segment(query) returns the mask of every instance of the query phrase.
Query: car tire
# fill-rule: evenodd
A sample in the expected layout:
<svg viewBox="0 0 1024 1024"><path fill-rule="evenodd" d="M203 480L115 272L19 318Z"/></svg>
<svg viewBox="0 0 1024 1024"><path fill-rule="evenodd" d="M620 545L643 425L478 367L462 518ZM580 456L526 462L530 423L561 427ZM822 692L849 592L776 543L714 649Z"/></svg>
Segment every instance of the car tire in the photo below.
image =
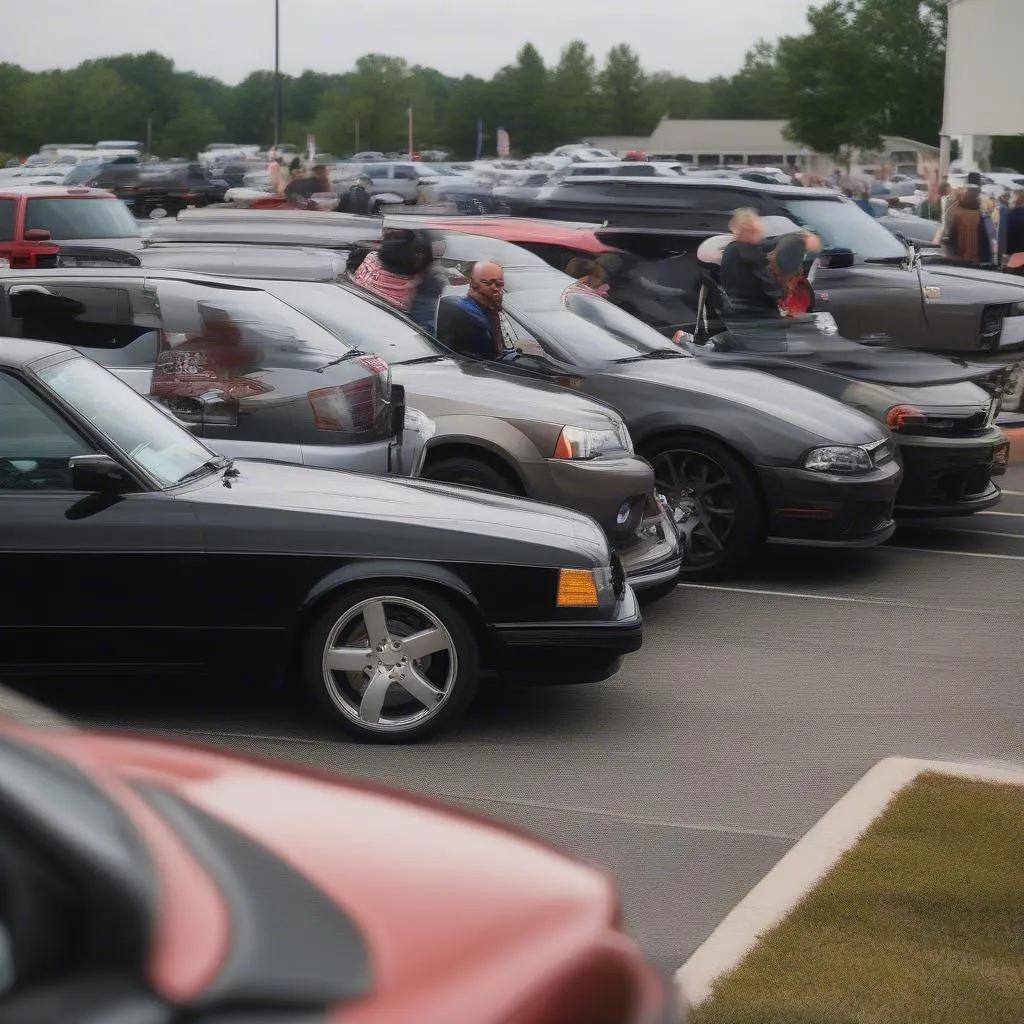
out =
<svg viewBox="0 0 1024 1024"><path fill-rule="evenodd" d="M764 520L762 502L751 472L736 454L722 443L699 435L678 434L660 438L642 452L655 470L656 487L666 498L685 544L685 552L680 581L701 581L721 579L733 573L749 560L764 538Z"/></svg>
<svg viewBox="0 0 1024 1024"><path fill-rule="evenodd" d="M501 494L516 495L521 493L508 476L489 463L482 460L466 456L454 456L426 465L422 475L426 479L472 487Z"/></svg>
<svg viewBox="0 0 1024 1024"><path fill-rule="evenodd" d="M328 603L308 628L302 645L302 679L309 699L337 725L360 740L382 743L412 742L450 726L469 706L477 689L479 673L479 644L464 615L446 598L428 586L381 582L352 588ZM418 658L406 645L414 637L423 654Z"/></svg>

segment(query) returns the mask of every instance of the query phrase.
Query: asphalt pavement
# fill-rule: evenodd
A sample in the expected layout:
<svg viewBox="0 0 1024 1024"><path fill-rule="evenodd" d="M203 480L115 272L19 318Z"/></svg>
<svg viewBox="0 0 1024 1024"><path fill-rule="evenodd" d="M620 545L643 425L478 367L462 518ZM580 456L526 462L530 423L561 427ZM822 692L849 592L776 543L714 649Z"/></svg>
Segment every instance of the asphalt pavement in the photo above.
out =
<svg viewBox="0 0 1024 1024"><path fill-rule="evenodd" d="M998 510L968 518L904 525L885 547L854 553L771 547L753 570L726 585L684 586L648 611L645 645L612 680L593 686L486 693L461 729L425 745L391 748L359 745L335 735L284 697L268 696L256 685L80 683L73 689L37 685L31 690L77 720L95 725L137 728L260 755L307 763L424 792L529 830L613 872L620 884L628 926L656 965L668 974L680 965L728 911L823 813L877 760L888 755L1024 762L1024 466L1018 464L1001 480L1007 495Z"/></svg>

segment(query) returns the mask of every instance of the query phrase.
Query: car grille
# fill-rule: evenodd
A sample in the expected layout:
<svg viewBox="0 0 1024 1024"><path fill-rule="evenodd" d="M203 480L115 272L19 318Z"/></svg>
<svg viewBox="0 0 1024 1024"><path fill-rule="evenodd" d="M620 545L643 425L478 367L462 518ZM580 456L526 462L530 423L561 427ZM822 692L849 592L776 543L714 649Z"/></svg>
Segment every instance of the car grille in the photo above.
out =
<svg viewBox="0 0 1024 1024"><path fill-rule="evenodd" d="M929 493L929 499L940 504L955 503L984 493L991 484L992 465L987 463L961 467L938 474L933 480Z"/></svg>
<svg viewBox="0 0 1024 1024"><path fill-rule="evenodd" d="M988 409L983 409L967 416L952 417L932 416L927 416L927 423L916 430L917 433L936 434L944 436L970 436L979 434L985 431L988 418Z"/></svg>
<svg viewBox="0 0 1024 1024"><path fill-rule="evenodd" d="M979 338L979 347L984 350L993 350L998 348L1004 324L1003 323L1007 310L1003 305L985 307L982 314L981 326Z"/></svg>

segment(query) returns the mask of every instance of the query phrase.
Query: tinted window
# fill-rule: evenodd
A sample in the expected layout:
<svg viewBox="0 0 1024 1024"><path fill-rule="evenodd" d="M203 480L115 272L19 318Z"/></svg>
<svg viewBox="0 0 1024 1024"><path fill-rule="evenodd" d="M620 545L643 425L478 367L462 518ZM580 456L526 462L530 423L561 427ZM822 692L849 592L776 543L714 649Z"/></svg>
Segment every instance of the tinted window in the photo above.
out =
<svg viewBox="0 0 1024 1024"><path fill-rule="evenodd" d="M274 286L274 293L297 310L314 320L344 342L365 352L377 354L392 364L446 353L415 325L336 285L283 282Z"/></svg>
<svg viewBox="0 0 1024 1024"><path fill-rule="evenodd" d="M72 484L68 461L73 456L92 452L60 417L20 382L9 375L0 373L0 490L71 490Z"/></svg>
<svg viewBox="0 0 1024 1024"><path fill-rule="evenodd" d="M91 360L82 357L63 361L40 372L39 378L86 419L129 459L147 471L164 486L170 486L212 458L212 453L158 408Z"/></svg>
<svg viewBox="0 0 1024 1024"><path fill-rule="evenodd" d="M860 260L906 258L906 248L874 218L852 202L843 200L825 200L787 199L781 205L786 214L797 224L814 232L821 237L826 247L852 249Z"/></svg>
<svg viewBox="0 0 1024 1024"><path fill-rule="evenodd" d="M0 199L0 241L11 241L14 236L14 221L16 206L16 201L12 199Z"/></svg>
<svg viewBox="0 0 1024 1024"><path fill-rule="evenodd" d="M635 177L652 177L656 176L656 170L652 165L641 163L629 163L615 169L614 173L624 176Z"/></svg>
<svg viewBox="0 0 1024 1024"><path fill-rule="evenodd" d="M608 302L584 292L568 291L559 308L551 310L518 312L512 303L507 303L510 312L526 327L548 337L553 354L584 364L593 364L646 355L664 350L674 357L682 357L680 350L656 331Z"/></svg>
<svg viewBox="0 0 1024 1024"><path fill-rule="evenodd" d="M35 198L27 200L25 230L42 229L50 231L52 238L58 240L104 239L139 237L140 233L138 226L125 205L116 199L84 198Z"/></svg>

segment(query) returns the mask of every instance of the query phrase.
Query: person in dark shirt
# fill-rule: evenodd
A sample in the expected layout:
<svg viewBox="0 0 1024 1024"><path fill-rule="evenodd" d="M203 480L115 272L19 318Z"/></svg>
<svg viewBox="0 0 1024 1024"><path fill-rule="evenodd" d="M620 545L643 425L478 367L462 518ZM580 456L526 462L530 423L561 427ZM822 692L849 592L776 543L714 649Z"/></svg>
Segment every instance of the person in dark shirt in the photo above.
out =
<svg viewBox="0 0 1024 1024"><path fill-rule="evenodd" d="M289 182L284 191L287 198L301 205L308 203L312 196L319 193L329 193L334 191L325 165L316 165L310 175L296 178Z"/></svg>
<svg viewBox="0 0 1024 1024"><path fill-rule="evenodd" d="M438 311L437 337L442 343L459 354L481 359L500 360L513 350L503 342L499 318L504 296L504 274L501 266L493 262L480 262L475 264L470 274L468 295L460 297L450 296L441 299Z"/></svg>
<svg viewBox="0 0 1024 1024"><path fill-rule="evenodd" d="M736 315L778 313L779 303L784 294L783 285L773 270L765 244L763 224L757 211L751 208L742 208L735 211L730 223L733 239L726 247L722 255L720 281L732 314Z"/></svg>

